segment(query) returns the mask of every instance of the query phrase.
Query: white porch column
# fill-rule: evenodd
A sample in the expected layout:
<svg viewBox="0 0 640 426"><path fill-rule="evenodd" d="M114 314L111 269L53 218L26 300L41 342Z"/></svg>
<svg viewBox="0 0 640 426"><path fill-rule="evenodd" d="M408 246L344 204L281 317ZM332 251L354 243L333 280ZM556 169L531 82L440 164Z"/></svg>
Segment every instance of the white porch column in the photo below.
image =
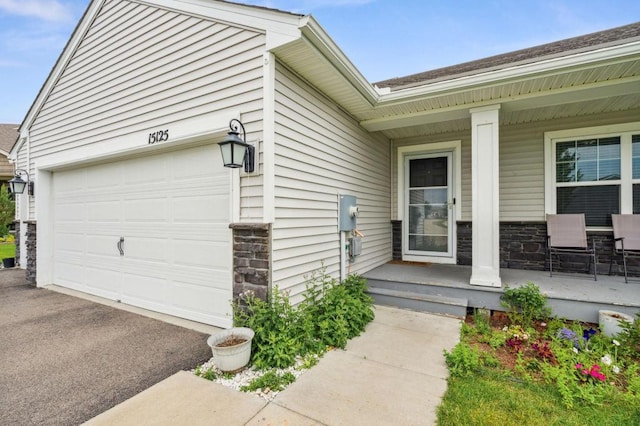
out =
<svg viewBox="0 0 640 426"><path fill-rule="evenodd" d="M500 105L491 105L470 110L472 123L472 260L472 272L469 284L493 287L501 287L499 252L499 115Z"/></svg>

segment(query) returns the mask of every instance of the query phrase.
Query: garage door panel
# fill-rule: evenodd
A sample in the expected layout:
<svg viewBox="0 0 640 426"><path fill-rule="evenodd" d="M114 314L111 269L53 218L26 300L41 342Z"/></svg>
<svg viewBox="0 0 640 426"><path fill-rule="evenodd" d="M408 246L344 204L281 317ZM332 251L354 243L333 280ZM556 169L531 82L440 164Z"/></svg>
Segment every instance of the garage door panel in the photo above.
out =
<svg viewBox="0 0 640 426"><path fill-rule="evenodd" d="M55 241L56 249L61 251L74 253L78 253L82 254L85 250L85 238L83 234L79 234L60 232L55 233Z"/></svg>
<svg viewBox="0 0 640 426"><path fill-rule="evenodd" d="M54 278L56 283L145 308L225 327L230 326L230 307L232 276L231 232L228 226L230 219L230 174L221 164L218 146L213 145L54 173L54 234L65 242L54 242ZM124 237L123 256L118 249L119 237Z"/></svg>
<svg viewBox="0 0 640 426"><path fill-rule="evenodd" d="M160 306L166 303L168 290L171 285L165 277L156 277L131 273L124 276L123 285L123 302L127 300L138 302L133 304L139 305L144 300L150 303L155 304Z"/></svg>
<svg viewBox="0 0 640 426"><path fill-rule="evenodd" d="M230 294L231 290L226 269L200 268L201 269L180 265L173 265L167 272L167 276L171 282L187 284L191 286L199 286L218 291L227 292Z"/></svg>
<svg viewBox="0 0 640 426"><path fill-rule="evenodd" d="M145 199L124 200L124 219L126 222L133 221L143 222L154 221L162 223L166 223L168 214L167 208L168 206L168 201L163 198L151 198Z"/></svg>
<svg viewBox="0 0 640 426"><path fill-rule="evenodd" d="M216 146L204 146L202 147L175 152L171 159L171 166L173 170L180 171L174 175L174 179L178 180L187 179L194 176L208 176L216 174L215 168L211 166L222 164L220 149ZM221 167L217 167L217 175L223 174L228 177L228 171Z"/></svg>
<svg viewBox="0 0 640 426"><path fill-rule="evenodd" d="M191 311L202 314L207 314L213 311L224 314L231 314L230 301L231 303L231 293L224 290L194 285L177 281L170 291L170 298L174 307L181 310L187 311Z"/></svg>
<svg viewBox="0 0 640 426"><path fill-rule="evenodd" d="M149 238L132 236L126 235L123 249L125 252L125 262L135 261L146 262L149 268L156 268L158 263L165 264L170 260L168 251L170 247L170 242L164 238Z"/></svg>
<svg viewBox="0 0 640 426"><path fill-rule="evenodd" d="M89 222L106 222L113 223L121 221L120 220L121 203L118 199L113 201L92 202L86 206L86 220Z"/></svg>
<svg viewBox="0 0 640 426"><path fill-rule="evenodd" d="M170 169L168 166L169 157L165 155L166 156L152 156L144 158L140 158L133 161L124 162L124 169L123 173L125 186L135 186L146 183L151 183L166 182L168 178L167 174Z"/></svg>
<svg viewBox="0 0 640 426"><path fill-rule="evenodd" d="M100 267L92 266L85 269L86 273L85 282L90 282L91 293L114 300L121 300L122 284L122 275L119 270L107 269Z"/></svg>
<svg viewBox="0 0 640 426"><path fill-rule="evenodd" d="M78 170L70 170L63 173L56 173L56 195L61 197L67 195L75 196L82 190L86 188L86 181L84 175L84 169L80 169Z"/></svg>
<svg viewBox="0 0 640 426"><path fill-rule="evenodd" d="M231 255L225 248L229 246L224 243L209 242L205 241L183 240L174 242L172 249L172 257L177 265L185 265L211 269L211 268L220 269L228 267L231 261Z"/></svg>
<svg viewBox="0 0 640 426"><path fill-rule="evenodd" d="M98 257L102 260L109 259L117 259L121 256L118 247L119 238L115 235L94 235L86 236L86 251L88 255Z"/></svg>
<svg viewBox="0 0 640 426"><path fill-rule="evenodd" d="M84 267L80 265L72 258L65 257L58 260L58 272L56 282L59 285L83 291L86 289L86 276Z"/></svg>
<svg viewBox="0 0 640 426"><path fill-rule="evenodd" d="M84 205L79 205L76 203L63 203L61 204L57 204L54 209L54 214L59 222L82 222L86 214L85 210Z"/></svg>
<svg viewBox="0 0 640 426"><path fill-rule="evenodd" d="M214 196L200 197L177 197L173 199L174 222L202 222L206 223L215 222L228 222L229 214L229 199L226 197L216 197Z"/></svg>
<svg viewBox="0 0 640 426"><path fill-rule="evenodd" d="M123 175L122 167L121 163L108 163L92 167L81 169L77 172L82 173L82 179L84 183L84 188L90 192L93 190L102 189L112 190L121 184Z"/></svg>
<svg viewBox="0 0 640 426"><path fill-rule="evenodd" d="M227 223L222 224L218 223L200 224L179 223L171 229L169 235L171 239L193 240L197 241L201 240L223 242L230 243L232 238L232 233Z"/></svg>

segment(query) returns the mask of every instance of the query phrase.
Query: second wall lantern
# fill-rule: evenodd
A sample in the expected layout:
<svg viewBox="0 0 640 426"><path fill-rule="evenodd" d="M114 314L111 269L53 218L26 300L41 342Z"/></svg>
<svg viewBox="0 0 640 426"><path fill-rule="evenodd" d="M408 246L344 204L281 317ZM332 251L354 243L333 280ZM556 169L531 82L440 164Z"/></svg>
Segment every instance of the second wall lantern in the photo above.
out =
<svg viewBox="0 0 640 426"><path fill-rule="evenodd" d="M239 168L244 166L245 172L249 173L254 171L254 167L255 148L246 142L246 133L243 125L238 119L232 119L229 124L231 130L223 140L219 144L221 150L224 166L231 168ZM240 126L243 138L241 140L238 130Z"/></svg>

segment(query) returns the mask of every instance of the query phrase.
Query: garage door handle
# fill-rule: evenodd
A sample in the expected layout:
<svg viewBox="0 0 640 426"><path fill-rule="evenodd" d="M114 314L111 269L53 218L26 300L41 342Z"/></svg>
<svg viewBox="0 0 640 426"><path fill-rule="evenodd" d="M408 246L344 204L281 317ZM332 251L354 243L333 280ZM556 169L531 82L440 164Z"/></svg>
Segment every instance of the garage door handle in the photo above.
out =
<svg viewBox="0 0 640 426"><path fill-rule="evenodd" d="M120 239L117 244L117 247L119 251L121 256L125 255L124 254L123 246L124 244L124 237L120 237Z"/></svg>

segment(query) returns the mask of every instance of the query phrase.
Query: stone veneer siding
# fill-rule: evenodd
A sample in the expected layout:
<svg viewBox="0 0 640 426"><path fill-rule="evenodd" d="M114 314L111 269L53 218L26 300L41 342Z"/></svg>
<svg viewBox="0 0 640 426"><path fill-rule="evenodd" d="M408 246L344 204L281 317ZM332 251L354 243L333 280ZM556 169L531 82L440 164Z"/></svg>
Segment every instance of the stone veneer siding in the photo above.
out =
<svg viewBox="0 0 640 426"><path fill-rule="evenodd" d="M500 222L500 268L539 270L549 270L546 249L546 222ZM588 241L590 245L595 241L596 245L598 274L608 274L612 254L613 240L612 233L604 231L597 232L588 232ZM464 265L472 265L472 223L465 221L457 222L457 264ZM554 270L565 271L585 271L588 260L587 256L573 255L563 255L559 259L559 265L554 258ZM402 222L395 219L392 223L393 237L393 260L402 260ZM629 276L637 276L640 269L640 258L628 258L627 263ZM613 255L612 274L623 275L622 255Z"/></svg>
<svg viewBox="0 0 640 426"><path fill-rule="evenodd" d="M229 225L233 233L233 271L234 275L233 292L233 300L236 301L241 293L251 289L258 298L263 300L267 299L269 287L271 261L270 257L271 249L271 224L234 223Z"/></svg>
<svg viewBox="0 0 640 426"><path fill-rule="evenodd" d="M392 260L402 260L402 221L398 220L391 220L392 228Z"/></svg>
<svg viewBox="0 0 640 426"><path fill-rule="evenodd" d="M36 284L36 270L37 264L36 259L37 237L37 229L35 221L25 221L24 223L27 227L25 239L26 253L26 279L29 283Z"/></svg>
<svg viewBox="0 0 640 426"><path fill-rule="evenodd" d="M500 267L505 268L543 270L549 270L546 249L546 222L500 222ZM599 274L607 274L609 270L609 264L612 257L613 237L611 232L601 231L588 232L587 236L589 246L595 242L597 257L596 261ZM472 251L472 222L457 222L458 235L457 258L458 264L471 265ZM563 255L559 259L559 265L554 258L554 270L565 271L585 271L588 260L587 256L573 255ZM614 254L612 265L612 274L623 275L622 257ZM627 265L630 275L637 275L640 259L628 259Z"/></svg>

